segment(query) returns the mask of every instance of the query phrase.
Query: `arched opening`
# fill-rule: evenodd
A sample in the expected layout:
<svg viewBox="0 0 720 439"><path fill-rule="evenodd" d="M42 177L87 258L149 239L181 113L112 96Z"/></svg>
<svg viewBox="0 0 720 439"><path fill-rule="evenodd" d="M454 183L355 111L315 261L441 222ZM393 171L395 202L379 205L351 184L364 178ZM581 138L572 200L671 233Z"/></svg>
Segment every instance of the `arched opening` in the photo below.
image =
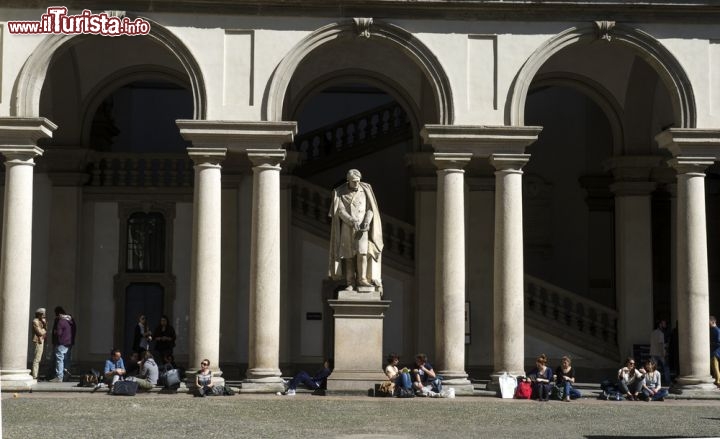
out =
<svg viewBox="0 0 720 439"><path fill-rule="evenodd" d="M323 281L327 276L328 234L326 228L331 188L343 182L349 169L360 169L364 181L372 185L382 214L384 241L382 279L386 298L394 302L385 315L383 348L385 352L393 351L409 357L416 347L417 316L413 315L414 289L415 206L414 189L411 185L413 170L408 165L407 155L424 150L418 133L424 124L450 124L453 119L452 100L448 81L431 52L406 31L386 23L372 23L366 35L359 33L351 22L329 25L314 32L299 43L280 64L268 89L265 113L269 120L298 120L298 133L293 147L300 156L292 171L295 176L292 201L293 233L298 242L291 259L299 262L290 276L296 277L289 283L308 285L301 295L288 295L283 312L291 322L285 332L290 339L290 356L294 360L330 354L327 339L331 338L331 325L317 325L302 318L317 303L333 297L333 285ZM313 337L324 342L312 346L303 341ZM326 307L324 311L332 323L332 312Z"/></svg>

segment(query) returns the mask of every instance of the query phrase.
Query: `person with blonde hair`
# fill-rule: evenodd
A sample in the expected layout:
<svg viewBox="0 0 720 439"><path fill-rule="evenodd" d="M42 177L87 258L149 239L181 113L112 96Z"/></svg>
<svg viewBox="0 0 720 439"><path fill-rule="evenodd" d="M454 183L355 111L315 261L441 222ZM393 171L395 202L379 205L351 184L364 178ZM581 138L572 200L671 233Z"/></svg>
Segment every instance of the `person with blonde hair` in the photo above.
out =
<svg viewBox="0 0 720 439"><path fill-rule="evenodd" d="M528 375L528 379L532 382L533 397L540 401L548 401L551 393L553 372L551 368L547 366L548 358L545 354L542 354L536 358L536 367L532 369Z"/></svg>

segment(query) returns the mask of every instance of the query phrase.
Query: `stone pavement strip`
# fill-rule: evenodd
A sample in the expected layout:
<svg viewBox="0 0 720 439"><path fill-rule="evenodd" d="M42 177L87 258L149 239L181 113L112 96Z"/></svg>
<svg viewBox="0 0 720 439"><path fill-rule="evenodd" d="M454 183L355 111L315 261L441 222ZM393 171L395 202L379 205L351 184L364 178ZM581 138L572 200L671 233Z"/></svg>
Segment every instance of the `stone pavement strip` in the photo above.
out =
<svg viewBox="0 0 720 439"><path fill-rule="evenodd" d="M2 394L2 438L26 438L47 436L69 438L113 438L141 437L164 438L189 437L216 438L452 438L595 438L633 436L642 437L720 437L720 401L679 400L662 402L613 402L585 399L568 403L476 397L445 399L412 398L408 399L347 396L313 396L239 395L223 397L194 398L187 394L142 394L132 397L111 396L106 393L33 392L35 393Z"/></svg>

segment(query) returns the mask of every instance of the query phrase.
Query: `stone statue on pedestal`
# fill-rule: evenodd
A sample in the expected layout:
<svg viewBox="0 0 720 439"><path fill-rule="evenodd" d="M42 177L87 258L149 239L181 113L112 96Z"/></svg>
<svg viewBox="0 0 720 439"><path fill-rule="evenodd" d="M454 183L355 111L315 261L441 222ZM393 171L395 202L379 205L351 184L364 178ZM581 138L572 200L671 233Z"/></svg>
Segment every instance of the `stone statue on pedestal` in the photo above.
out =
<svg viewBox="0 0 720 439"><path fill-rule="evenodd" d="M336 280L346 279L346 291L381 291L381 253L383 248L382 225L376 199L370 185L361 181L361 173L354 168L347 172L347 182L333 190L329 215L332 219L331 228L329 260L329 276Z"/></svg>

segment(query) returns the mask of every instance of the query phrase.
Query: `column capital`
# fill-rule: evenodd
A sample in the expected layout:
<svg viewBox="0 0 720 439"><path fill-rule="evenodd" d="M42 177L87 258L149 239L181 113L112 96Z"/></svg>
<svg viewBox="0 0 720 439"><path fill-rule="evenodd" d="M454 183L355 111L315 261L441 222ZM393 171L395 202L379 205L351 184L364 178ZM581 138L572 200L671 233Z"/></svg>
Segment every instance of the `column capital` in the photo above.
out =
<svg viewBox="0 0 720 439"><path fill-rule="evenodd" d="M29 147L35 147L39 139L52 137L53 131L57 129L56 125L44 117L34 118L0 117L0 147L16 148Z"/></svg>
<svg viewBox="0 0 720 439"><path fill-rule="evenodd" d="M489 158L490 164L498 171L512 171L521 172L522 167L530 160L530 154L491 154Z"/></svg>
<svg viewBox="0 0 720 439"><path fill-rule="evenodd" d="M255 167L262 167L271 168L269 167L280 169L280 163L282 163L286 156L286 149L247 149L246 151L249 159Z"/></svg>
<svg viewBox="0 0 720 439"><path fill-rule="evenodd" d="M668 161L668 165L675 169L679 175L684 174L698 174L705 175L705 170L714 163L715 159L707 157L696 157L678 156Z"/></svg>
<svg viewBox="0 0 720 439"><path fill-rule="evenodd" d="M472 158L473 154L464 152L455 153L447 152L438 152L433 154L432 159L436 167L440 170L460 170L468 164Z"/></svg>
<svg viewBox="0 0 720 439"><path fill-rule="evenodd" d="M293 121L270 122L264 121L230 121L208 120L177 120L176 122L184 139L191 141L196 146L219 148L223 147L232 152L243 152L249 149L277 149L293 141L293 137L297 132L297 123Z"/></svg>
<svg viewBox="0 0 720 439"><path fill-rule="evenodd" d="M8 146L0 145L0 153L6 158L6 162L32 164L35 157L42 155L44 151L36 146Z"/></svg>
<svg viewBox="0 0 720 439"><path fill-rule="evenodd" d="M672 153L674 157L684 156L693 157L703 157L708 159L717 160L720 158L720 129L673 128L670 128L658 134L655 138L660 148L666 149Z"/></svg>
<svg viewBox="0 0 720 439"><path fill-rule="evenodd" d="M227 148L190 147L188 146L187 151L189 156L196 165L207 164L218 166L225 159L227 152Z"/></svg>
<svg viewBox="0 0 720 439"><path fill-rule="evenodd" d="M498 153L520 154L524 153L526 147L536 141L542 127L510 126L448 125L425 125L420 133L425 143L430 144L436 152L469 153L476 157L488 157L493 154Z"/></svg>
<svg viewBox="0 0 720 439"><path fill-rule="evenodd" d="M657 187L657 182L641 181L620 181L614 183L609 186L610 190L617 196L649 196Z"/></svg>

